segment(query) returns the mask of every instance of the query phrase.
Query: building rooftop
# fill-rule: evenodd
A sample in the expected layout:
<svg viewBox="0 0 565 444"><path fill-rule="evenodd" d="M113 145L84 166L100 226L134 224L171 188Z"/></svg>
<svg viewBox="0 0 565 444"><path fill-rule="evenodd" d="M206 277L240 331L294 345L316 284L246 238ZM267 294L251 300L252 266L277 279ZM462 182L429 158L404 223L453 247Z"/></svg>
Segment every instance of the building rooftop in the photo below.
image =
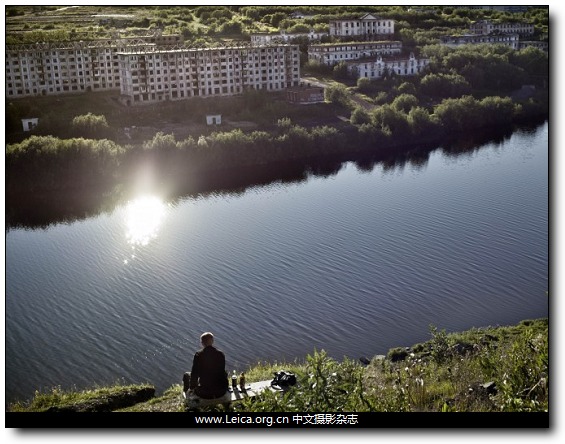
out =
<svg viewBox="0 0 565 444"><path fill-rule="evenodd" d="M346 64L351 63L351 64L368 63L373 63L377 61L378 56L376 54L375 56L365 57L353 60L344 61ZM410 60L411 56L393 56L381 55L383 62L387 62L402 61ZM419 60L427 60L427 58L421 57L414 57L414 59Z"/></svg>
<svg viewBox="0 0 565 444"><path fill-rule="evenodd" d="M325 43L313 44L309 47L338 47L342 46L363 45L386 44L402 44L402 41L384 40L378 41L353 41L349 42L331 43Z"/></svg>

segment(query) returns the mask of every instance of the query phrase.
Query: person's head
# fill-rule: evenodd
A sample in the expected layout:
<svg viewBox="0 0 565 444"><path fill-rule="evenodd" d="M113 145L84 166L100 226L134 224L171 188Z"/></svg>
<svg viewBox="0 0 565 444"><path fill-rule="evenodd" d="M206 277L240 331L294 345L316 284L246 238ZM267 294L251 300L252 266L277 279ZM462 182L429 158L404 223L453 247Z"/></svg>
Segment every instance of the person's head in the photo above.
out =
<svg viewBox="0 0 565 444"><path fill-rule="evenodd" d="M204 347L212 345L214 341L214 337L212 333L210 332L206 332L202 334L200 338L201 342Z"/></svg>

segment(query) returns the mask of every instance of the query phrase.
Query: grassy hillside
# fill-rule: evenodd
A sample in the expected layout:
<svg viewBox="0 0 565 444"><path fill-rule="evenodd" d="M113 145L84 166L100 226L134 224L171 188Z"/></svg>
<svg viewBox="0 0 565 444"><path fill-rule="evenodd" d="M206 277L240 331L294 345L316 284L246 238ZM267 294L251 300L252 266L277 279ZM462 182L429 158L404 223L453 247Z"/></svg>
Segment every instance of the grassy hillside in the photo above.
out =
<svg viewBox="0 0 565 444"><path fill-rule="evenodd" d="M245 401L228 406L228 411L240 412L361 412L365 411L384 412L518 412L548 411L549 382L548 365L548 319L525 320L514 326L482 328L448 334L430 325L431 340L409 347L391 349L386 356L375 356L364 364L348 359L339 362L331 358L323 351L315 351L302 362L284 363L258 363L246 371L248 382L270 379L275 371L283 369L296 373L299 383L283 396L269 392L253 401ZM56 387L49 393L36 392L33 400L11 404L7 411L16 412L120 411L125 412L181 412L185 410L181 398L181 386L177 383L158 396L154 396L155 390L149 383L136 386L119 386L98 388L81 392L65 392ZM209 407L204 411L225 411L225 406Z"/></svg>

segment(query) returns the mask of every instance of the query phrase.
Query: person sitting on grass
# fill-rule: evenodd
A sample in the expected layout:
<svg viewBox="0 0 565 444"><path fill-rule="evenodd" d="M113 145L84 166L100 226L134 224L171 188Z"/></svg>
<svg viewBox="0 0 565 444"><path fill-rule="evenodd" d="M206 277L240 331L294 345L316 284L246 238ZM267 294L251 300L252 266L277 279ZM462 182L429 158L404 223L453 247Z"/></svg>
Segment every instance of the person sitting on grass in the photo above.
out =
<svg viewBox="0 0 565 444"><path fill-rule="evenodd" d="M200 337L201 343L203 348L195 353L192 366L191 372L186 372L183 376L183 390L188 395L193 392L201 398L210 399L218 398L224 395L228 389L228 384L227 373L225 369L225 357L224 353L213 345L214 341L214 335L210 332L205 332Z"/></svg>

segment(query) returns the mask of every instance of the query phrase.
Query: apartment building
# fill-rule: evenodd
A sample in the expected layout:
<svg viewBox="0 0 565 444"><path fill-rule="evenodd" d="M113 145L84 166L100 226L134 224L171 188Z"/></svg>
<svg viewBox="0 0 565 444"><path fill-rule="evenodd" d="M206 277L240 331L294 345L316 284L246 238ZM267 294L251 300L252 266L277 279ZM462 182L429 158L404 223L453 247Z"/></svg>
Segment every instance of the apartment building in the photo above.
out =
<svg viewBox="0 0 565 444"><path fill-rule="evenodd" d="M365 77L371 79L378 79L391 74L402 76L410 76L419 74L429 63L429 59L423 58L416 58L414 54L410 53L409 57L396 56L386 57L379 55L375 58L368 58L346 62L349 73L353 76L359 78Z"/></svg>
<svg viewBox="0 0 565 444"><path fill-rule="evenodd" d="M364 14L363 16L349 19L334 19L329 21L329 30L330 36L344 37L359 36L364 36L368 38L371 38L375 36L389 36L394 34L394 20L376 17L371 14Z"/></svg>
<svg viewBox="0 0 565 444"><path fill-rule="evenodd" d="M468 44L500 44L509 46L513 49L519 49L519 34L510 34L494 33L487 35L478 35L472 34L457 36L446 36L440 37L440 44L451 47L455 47Z"/></svg>
<svg viewBox="0 0 565 444"><path fill-rule="evenodd" d="M388 55L396 55L401 53L402 45L401 41L385 41L381 42L358 42L331 44L322 44L310 45L308 48L308 60L315 61L325 65L332 66L340 62L354 60L369 57L375 57L379 54Z"/></svg>
<svg viewBox="0 0 565 444"><path fill-rule="evenodd" d="M483 35L487 35L496 32L511 34L518 34L522 36L534 35L534 25L530 23L526 23L518 22L514 23L506 22L495 22L488 20L480 20L470 25L470 32L474 34Z"/></svg>
<svg viewBox="0 0 565 444"><path fill-rule="evenodd" d="M42 95L54 95L92 91L120 90L120 76L118 62L118 53L156 47L158 42L179 42L178 36L150 36L145 38L104 39L92 41L48 42L7 46L5 52L6 98L15 98Z"/></svg>
<svg viewBox="0 0 565 444"><path fill-rule="evenodd" d="M541 50L547 52L549 51L549 46L548 42L540 41L522 41L522 39L519 43L519 49L524 49L528 47L533 47Z"/></svg>
<svg viewBox="0 0 565 444"><path fill-rule="evenodd" d="M328 33L322 32L316 32L312 29L307 33L287 33L284 29L277 33L255 33L250 36L252 46L259 46L284 43L289 43L296 38L307 38L310 42L319 41L324 37L329 35Z"/></svg>
<svg viewBox="0 0 565 444"><path fill-rule="evenodd" d="M167 50L155 48L149 50L127 51L118 54L119 59L121 102L127 105L131 105L169 100L180 100L192 97L227 96L241 93L249 89L259 89L275 91L298 85L300 80L299 45L279 45L275 46L252 47L248 46L212 48L184 48Z"/></svg>

